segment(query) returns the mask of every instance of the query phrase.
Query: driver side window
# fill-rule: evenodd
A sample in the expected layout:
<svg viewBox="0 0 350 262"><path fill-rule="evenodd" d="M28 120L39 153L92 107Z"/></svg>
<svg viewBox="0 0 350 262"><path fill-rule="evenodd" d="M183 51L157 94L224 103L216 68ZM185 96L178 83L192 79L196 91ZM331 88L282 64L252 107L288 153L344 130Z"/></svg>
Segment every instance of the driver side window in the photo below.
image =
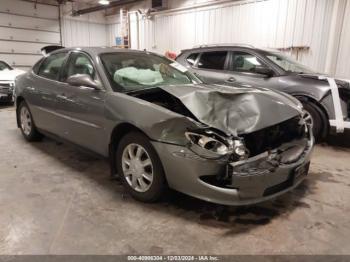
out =
<svg viewBox="0 0 350 262"><path fill-rule="evenodd" d="M233 52L232 57L231 70L237 72L241 72L256 73L256 68L267 68L257 57L251 54L244 52Z"/></svg>
<svg viewBox="0 0 350 262"><path fill-rule="evenodd" d="M70 57L69 62L63 74L63 79L65 80L69 78L71 76L78 74L85 74L90 75L91 79L95 80L97 79L95 70L93 65L91 61L87 55L80 53L75 53L73 52Z"/></svg>

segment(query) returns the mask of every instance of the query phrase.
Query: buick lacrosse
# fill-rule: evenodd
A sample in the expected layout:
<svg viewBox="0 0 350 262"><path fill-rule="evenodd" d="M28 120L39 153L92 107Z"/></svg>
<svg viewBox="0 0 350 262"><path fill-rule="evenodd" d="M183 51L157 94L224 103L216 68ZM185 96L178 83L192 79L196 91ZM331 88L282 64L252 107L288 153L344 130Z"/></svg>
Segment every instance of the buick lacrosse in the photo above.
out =
<svg viewBox="0 0 350 262"><path fill-rule="evenodd" d="M238 84L234 87L221 84L206 85L178 63L153 53L111 48L63 48L49 53L25 74L17 77L15 85L15 97L17 112L17 123L27 141L38 140L44 135L75 144L109 159L112 175L118 175L127 189L134 198L147 202L158 200L167 187L210 202L230 205L242 205L260 202L284 193L294 188L307 176L314 142L309 116L304 111L299 101L289 95L264 88L254 88Z"/></svg>

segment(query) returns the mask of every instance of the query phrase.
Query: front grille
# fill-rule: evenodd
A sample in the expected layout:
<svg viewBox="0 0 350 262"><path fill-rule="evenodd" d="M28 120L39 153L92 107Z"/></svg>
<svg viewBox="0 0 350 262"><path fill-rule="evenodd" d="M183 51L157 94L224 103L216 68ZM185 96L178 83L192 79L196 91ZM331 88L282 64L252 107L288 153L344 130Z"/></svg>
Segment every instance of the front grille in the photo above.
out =
<svg viewBox="0 0 350 262"><path fill-rule="evenodd" d="M268 127L258 131L243 135L246 147L247 147L250 153L250 157L255 156L269 150L275 149L281 146L282 144L290 142L295 139L303 138L305 134L305 127L299 124L301 116L298 116L293 118L276 125Z"/></svg>
<svg viewBox="0 0 350 262"><path fill-rule="evenodd" d="M11 94L13 91L13 84L11 83L0 83L0 93L5 94Z"/></svg>

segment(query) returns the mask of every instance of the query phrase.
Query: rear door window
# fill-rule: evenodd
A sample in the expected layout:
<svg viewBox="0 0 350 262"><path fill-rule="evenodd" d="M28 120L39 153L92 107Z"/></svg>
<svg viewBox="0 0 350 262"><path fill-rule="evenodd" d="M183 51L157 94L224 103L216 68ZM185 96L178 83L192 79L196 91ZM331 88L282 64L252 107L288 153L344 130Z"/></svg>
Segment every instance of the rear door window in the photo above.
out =
<svg viewBox="0 0 350 262"><path fill-rule="evenodd" d="M186 58L187 63L192 66L194 65L196 61L199 54L200 53L194 53L190 55Z"/></svg>
<svg viewBox="0 0 350 262"><path fill-rule="evenodd" d="M61 68L65 61L66 55L67 57L67 52L63 52L55 54L54 54L47 57L41 64L39 70L38 75L48 79L54 80L58 80Z"/></svg>
<svg viewBox="0 0 350 262"><path fill-rule="evenodd" d="M219 70L223 70L225 67L225 63L227 56L228 51L214 51L210 52L203 52L198 62L198 68L209 69Z"/></svg>

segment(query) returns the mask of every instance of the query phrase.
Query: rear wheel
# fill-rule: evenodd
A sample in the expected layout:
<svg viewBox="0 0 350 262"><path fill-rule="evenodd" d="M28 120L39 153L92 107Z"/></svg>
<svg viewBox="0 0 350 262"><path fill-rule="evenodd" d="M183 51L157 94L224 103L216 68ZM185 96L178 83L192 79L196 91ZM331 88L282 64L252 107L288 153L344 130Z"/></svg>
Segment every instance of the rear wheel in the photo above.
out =
<svg viewBox="0 0 350 262"><path fill-rule="evenodd" d="M319 142L326 138L326 137L328 133L328 129L327 118L324 112L316 105L312 102L308 101L306 102L302 102L304 109L309 115L311 119L310 120L312 124L313 128L313 133L315 138L317 142Z"/></svg>
<svg viewBox="0 0 350 262"><path fill-rule="evenodd" d="M19 106L18 111L18 115L20 126L21 131L26 140L31 141L37 141L41 139L42 135L38 132L36 128L30 111L28 106L26 102L22 101Z"/></svg>
<svg viewBox="0 0 350 262"><path fill-rule="evenodd" d="M153 202L158 200L164 191L165 187L165 178L163 169L158 155L146 136L139 132L131 132L123 137L120 142L117 149L116 160L117 170L124 185L130 194L137 200L145 202Z"/></svg>

